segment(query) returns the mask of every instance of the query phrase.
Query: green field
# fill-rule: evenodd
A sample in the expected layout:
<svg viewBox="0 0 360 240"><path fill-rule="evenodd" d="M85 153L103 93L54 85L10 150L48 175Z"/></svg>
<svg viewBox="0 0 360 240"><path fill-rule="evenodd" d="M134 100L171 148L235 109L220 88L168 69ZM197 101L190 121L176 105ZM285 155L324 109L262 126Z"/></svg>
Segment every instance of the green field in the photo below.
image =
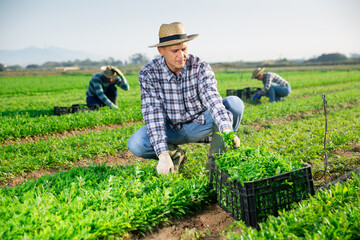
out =
<svg viewBox="0 0 360 240"><path fill-rule="evenodd" d="M0 137L2 144L0 148L0 182L4 186L0 191L0 239L76 239L125 238L129 233L142 234L155 228L160 224L199 210L212 201L212 196L209 190L208 177L204 170L208 144L184 144L188 159L185 166L175 176L159 177L156 173L156 159L120 167L93 166L76 168L65 172L60 171L52 177L47 176L10 188L4 187L13 180L40 170L53 169L67 169L84 160L89 161L97 157L110 158L129 151L126 146L128 138L143 125L140 104L140 89L136 75L126 75L130 85L130 91L119 90L118 110L102 109L95 111L56 116L52 113L54 106L68 106L85 103L87 86L91 78L89 74L67 74L54 76L0 77L0 118L1 122ZM360 161L360 70L335 70L295 71L276 71L292 85L292 94L283 101L271 105L264 96L260 102L245 101L245 111L241 125L237 133L243 146L264 148L278 154L288 160L298 160L312 165L313 174L325 169L324 145L325 119L322 95L325 94L327 101L327 136L326 140L327 170L326 178L314 179L317 190L327 182L337 178L346 172L359 167ZM247 87L261 87L260 81L250 80L251 72L217 72L219 93L225 98L227 89L239 89ZM349 235L345 233L346 239L357 239ZM314 237L305 239L327 239ZM358 191L360 186L353 185Z"/></svg>

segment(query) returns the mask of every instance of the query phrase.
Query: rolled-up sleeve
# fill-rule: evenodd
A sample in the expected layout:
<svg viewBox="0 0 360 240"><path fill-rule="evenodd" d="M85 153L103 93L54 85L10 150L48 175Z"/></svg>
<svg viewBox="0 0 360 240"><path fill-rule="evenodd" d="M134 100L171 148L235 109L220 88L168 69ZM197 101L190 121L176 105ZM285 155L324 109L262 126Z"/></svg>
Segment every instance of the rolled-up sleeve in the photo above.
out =
<svg viewBox="0 0 360 240"><path fill-rule="evenodd" d="M214 120L220 131L223 131L225 128L232 129L232 113L226 109L223 103L222 98L218 92L217 87L217 82L214 73L209 65L204 63L204 64L200 65L200 72L199 76L200 88L200 96L201 100L206 107L210 112Z"/></svg>

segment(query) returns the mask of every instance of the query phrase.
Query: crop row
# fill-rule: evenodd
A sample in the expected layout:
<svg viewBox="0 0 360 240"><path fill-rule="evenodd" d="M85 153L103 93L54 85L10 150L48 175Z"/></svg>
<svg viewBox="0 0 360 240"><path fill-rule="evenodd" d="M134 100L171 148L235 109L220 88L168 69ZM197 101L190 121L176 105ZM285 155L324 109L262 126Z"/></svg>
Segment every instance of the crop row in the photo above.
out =
<svg viewBox="0 0 360 240"><path fill-rule="evenodd" d="M120 110L116 111L112 111L109 109L101 109L98 111L94 111L56 116L51 116L43 115L45 116L32 117L27 114L23 115L10 116L2 117L2 127L0 131L0 140L15 139L43 135L52 133L63 132L78 129L84 129L111 124L122 124L131 121L137 121L142 119L141 111L134 106L133 108L129 108L125 111Z"/></svg>
<svg viewBox="0 0 360 240"><path fill-rule="evenodd" d="M61 132L77 129L93 128L97 126L141 120L142 118L139 99L134 97L127 99L120 99L119 102L120 111L111 111L107 108L95 113L77 114L58 116L53 116L53 109L49 110L39 109L39 106L47 106L42 102L34 102L31 110L19 110L25 107L22 103L30 101L29 97L24 96L15 99L21 103L17 105L14 98L8 99L6 105L17 106L18 110L10 111L5 109L2 113L1 120L3 124L0 130L0 139L3 141L9 139L18 139L24 137L30 137L52 133ZM274 105L267 104L262 100L266 104L257 105L247 104L243 121L243 123L256 122L260 122L267 118L316 109L320 109L322 105L321 92L329 92L336 91L326 96L329 98L329 106L343 104L359 99L359 89L360 81L355 82L348 82L343 85L338 84L314 87L311 91L302 89L302 94L298 94L295 90L294 96L290 96L287 101ZM305 98L301 98L304 94L308 96ZM43 101L50 98L48 95ZM30 108L30 104L26 105ZM271 111L268 110L271 106ZM342 91L339 90L340 86Z"/></svg>
<svg viewBox="0 0 360 240"><path fill-rule="evenodd" d="M314 172L324 169L325 160L324 154L325 117L322 111L304 116L296 120L273 119L259 129L256 130L250 126L245 126L240 134L240 138L243 144L254 147L261 146L274 151L293 160L300 160L311 164ZM333 172L337 176L345 171L351 170L360 164L359 159L360 155L355 151L351 157L351 150L353 146L360 143L360 122L355 119L360 119L360 103L328 112L327 117L327 127L326 150L329 167L328 171ZM343 156L336 153L339 151L349 151L349 154Z"/></svg>
<svg viewBox="0 0 360 240"><path fill-rule="evenodd" d="M94 156L109 155L119 152L126 151L126 144L128 139L132 133L143 125L141 122L127 127L123 127L105 131L91 131L86 133L64 138L55 138L49 137L48 139L31 142L26 142L4 145L0 147L0 179L4 180L7 178L17 176L26 171L33 171L37 169L67 165L85 158L90 158ZM316 112L313 114L307 115L296 121L288 121L275 118L259 130L256 130L249 125L242 126L239 135L243 145L254 147L262 146L268 149L272 149L283 156L290 156L294 160L299 160L312 163L316 170L322 168L323 152L324 124L324 116L322 112ZM346 149L350 148L349 143L360 142L360 123L353 119L359 119L360 104L355 104L345 108L340 111L337 110L328 112L328 125L327 150L332 152L338 149ZM336 161L339 169L348 170L349 165L347 160L341 161L335 160L338 156L329 153L330 161ZM201 156L202 162L206 156ZM202 150L206 153L206 149Z"/></svg>
<svg viewBox="0 0 360 240"><path fill-rule="evenodd" d="M94 239L105 238L120 238L126 236L132 231L140 233L151 230L160 223L168 222L170 217L177 218L185 214L193 212L199 209L211 199L211 193L208 187L208 176L197 174L195 178L185 178L178 174L167 177L158 177L154 165L132 166L113 168L100 165L83 168L76 168L67 172L57 173L52 177L46 176L14 188L0 189L0 239Z"/></svg>
<svg viewBox="0 0 360 240"><path fill-rule="evenodd" d="M131 134L141 126L139 123L128 127L118 128L107 131L95 131L64 138L54 138L42 139L38 141L32 142L17 143L5 145L0 147L0 180L19 175L25 171L34 171L42 168L57 167L72 165L72 163L86 158L90 158L94 156L110 155L119 152L124 151L126 148L127 141Z"/></svg>

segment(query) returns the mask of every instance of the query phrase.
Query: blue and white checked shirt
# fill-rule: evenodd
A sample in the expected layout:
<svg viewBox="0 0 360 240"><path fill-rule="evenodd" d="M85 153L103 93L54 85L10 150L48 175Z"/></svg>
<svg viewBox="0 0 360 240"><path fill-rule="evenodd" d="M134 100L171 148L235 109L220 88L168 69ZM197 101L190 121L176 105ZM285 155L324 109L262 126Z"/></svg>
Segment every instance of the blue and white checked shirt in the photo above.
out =
<svg viewBox="0 0 360 240"><path fill-rule="evenodd" d="M265 72L264 75L263 80L264 88L259 91L260 93L260 94L264 95L270 88L271 84L275 84L281 86L286 86L290 84L280 76L278 74L270 72Z"/></svg>
<svg viewBox="0 0 360 240"><path fill-rule="evenodd" d="M165 122L169 123L172 128L176 131L181 129L183 123L191 121L200 124L205 124L203 112L208 109L220 131L226 128L232 129L232 113L225 108L217 89L217 83L214 73L211 68L207 63L192 55L188 54L185 66L178 75L173 74L166 64L164 57L160 57L153 60L143 67L139 74L139 81L141 89L141 102L143 118L147 127L148 135L151 143L157 155L168 150Z"/></svg>

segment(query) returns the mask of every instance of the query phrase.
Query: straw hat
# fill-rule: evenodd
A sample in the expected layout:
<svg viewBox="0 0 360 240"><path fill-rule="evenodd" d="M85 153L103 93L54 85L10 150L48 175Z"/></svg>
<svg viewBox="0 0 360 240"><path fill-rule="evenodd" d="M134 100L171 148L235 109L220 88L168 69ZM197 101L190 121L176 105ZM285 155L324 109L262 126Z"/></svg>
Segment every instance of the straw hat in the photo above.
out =
<svg viewBox="0 0 360 240"><path fill-rule="evenodd" d="M252 73L252 75L251 79L253 79L260 75L260 74L264 72L265 68L266 67L262 68L258 67L260 68L255 69Z"/></svg>
<svg viewBox="0 0 360 240"><path fill-rule="evenodd" d="M101 69L102 73L106 76L104 77L111 78L116 78L117 76L117 74L116 67L114 67L109 65L107 66L102 66Z"/></svg>
<svg viewBox="0 0 360 240"><path fill-rule="evenodd" d="M189 41L194 39L199 36L198 35L198 34L187 35L183 24L179 22L172 22L174 23L167 24L163 24L160 26L159 35L159 43L154 45L148 47L159 47L173 45Z"/></svg>

